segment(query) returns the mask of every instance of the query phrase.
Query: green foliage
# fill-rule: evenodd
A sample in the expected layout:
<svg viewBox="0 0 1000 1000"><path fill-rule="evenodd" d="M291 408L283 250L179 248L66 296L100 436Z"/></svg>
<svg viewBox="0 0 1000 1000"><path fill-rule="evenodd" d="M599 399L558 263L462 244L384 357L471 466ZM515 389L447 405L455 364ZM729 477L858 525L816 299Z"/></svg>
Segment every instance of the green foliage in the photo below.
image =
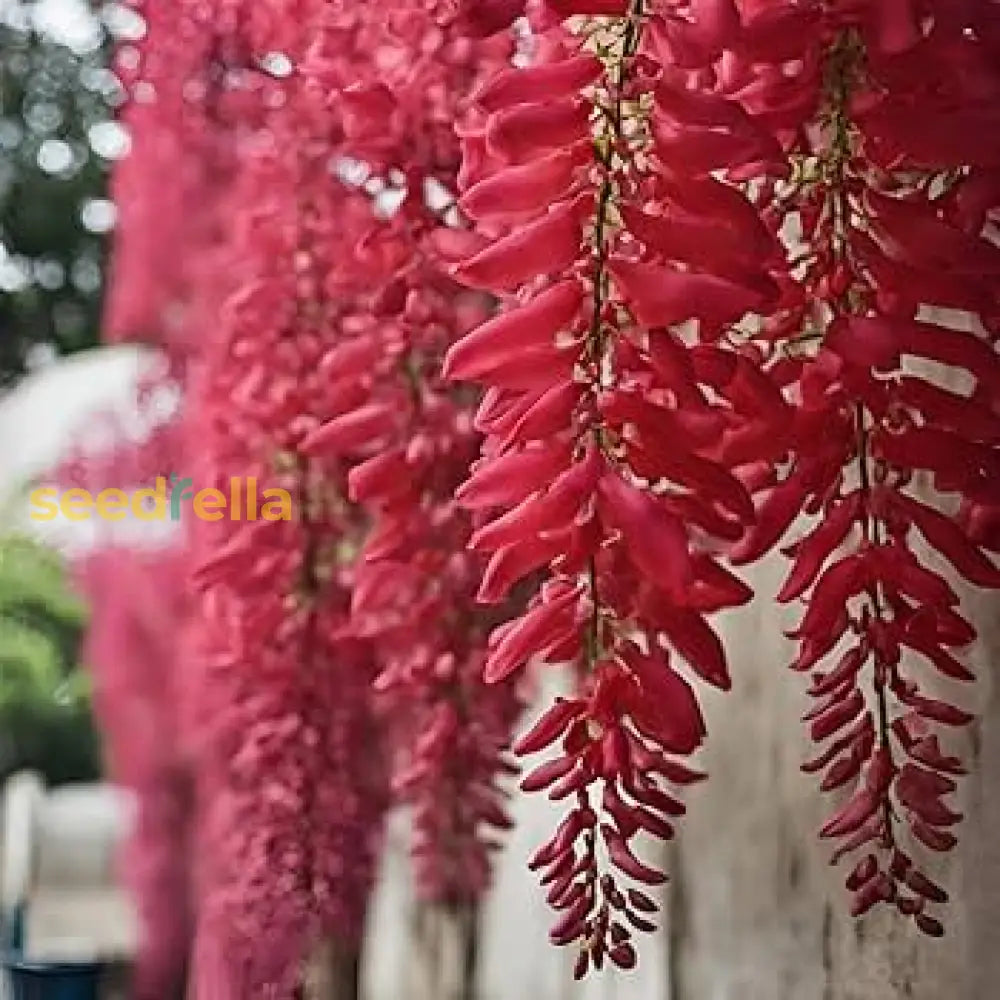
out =
<svg viewBox="0 0 1000 1000"><path fill-rule="evenodd" d="M99 19L83 17L72 48L36 28L33 2L0 2L0 387L23 372L38 345L63 354L95 345L97 341L106 232L113 218L106 194L110 147L114 143L113 107L120 99L120 84L106 67L109 35Z"/></svg>
<svg viewBox="0 0 1000 1000"><path fill-rule="evenodd" d="M85 608L67 585L64 568L58 555L25 537L0 538L0 780L25 766L42 772L51 784L96 778L100 771L100 747L90 713L88 677L77 664L77 655L86 618Z"/></svg>

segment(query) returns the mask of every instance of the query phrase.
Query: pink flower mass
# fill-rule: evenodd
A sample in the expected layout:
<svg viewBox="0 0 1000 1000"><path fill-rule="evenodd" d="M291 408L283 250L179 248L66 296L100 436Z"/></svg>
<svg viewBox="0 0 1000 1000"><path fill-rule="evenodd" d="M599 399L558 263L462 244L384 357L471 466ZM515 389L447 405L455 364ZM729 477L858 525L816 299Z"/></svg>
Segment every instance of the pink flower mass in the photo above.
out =
<svg viewBox="0 0 1000 1000"><path fill-rule="evenodd" d="M423 898L449 907L472 906L487 893L517 757L530 757L520 788L561 803L565 818L529 861L555 914L551 941L574 948L577 971L634 966L667 873L647 859L650 840L673 838L708 734L699 701L705 685L728 691L741 653L722 647L715 615L753 600L803 603L791 668L807 676L812 704L803 717L817 753L803 765L837 801L819 834L844 861L852 914L889 905L931 937L943 934L947 891L932 880L935 854L955 847L958 816L949 800L965 767L947 748L948 732L972 719L959 705L974 671L961 652L977 634L964 609L966 586L997 588L1000 504L1000 8L990 0L410 0L394 4L337 0L164 0L136 6L147 22L122 115L133 141L113 180L120 216L107 309L110 335L160 344L184 408L139 462L147 473L182 467L208 488L241 476L291 493L292 522L190 522L163 569L177 593L147 651L126 609L151 568L107 552L89 568L97 610L92 637L108 720L126 718L130 698L177 705L152 723L169 755L123 753L148 810L169 813L180 761L190 783L190 809L171 820L194 845L186 924L150 905L161 952L147 956L151 999L190 937L192 1000L293 999L316 943L330 937L357 953L391 803L410 807L414 871ZM752 593L741 568L781 550L790 566L779 593ZM571 688L520 724L536 676L559 667ZM158 894L154 865L178 865L151 845L135 877L147 902ZM130 691L124 664L140 657L157 692ZM123 747L149 738L119 721Z"/></svg>

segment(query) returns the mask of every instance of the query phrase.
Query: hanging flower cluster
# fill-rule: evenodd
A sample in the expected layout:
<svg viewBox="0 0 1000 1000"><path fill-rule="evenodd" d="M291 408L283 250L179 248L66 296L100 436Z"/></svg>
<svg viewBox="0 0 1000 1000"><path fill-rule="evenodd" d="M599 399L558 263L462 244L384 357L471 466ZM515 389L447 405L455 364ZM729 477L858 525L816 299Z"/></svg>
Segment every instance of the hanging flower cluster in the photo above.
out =
<svg viewBox="0 0 1000 1000"><path fill-rule="evenodd" d="M476 901L489 884L490 828L510 826L498 780L509 768L502 756L518 706L514 685L486 686L481 675L489 622L476 600L483 560L466 550L473 523L454 498L480 443L473 424L474 399L441 381L440 362L449 345L486 313L487 299L464 291L448 273L442 254L461 236L454 227L454 209L449 204L461 155L453 129L457 102L480 74L505 60L511 46L505 39L471 42L456 32L451 18L415 2L388 10L375 5L332 5L302 70L318 93L329 93L339 126L341 169L361 182L369 215L352 234L353 244L326 278L341 304L340 341L321 361L339 410L306 444L317 453L350 463L349 495L372 519L355 574L352 604L353 628L377 647L379 699L393 733L396 792L412 806L418 887L425 898L454 905ZM369 52L380 51L382 69L372 76Z"/></svg>
<svg viewBox="0 0 1000 1000"><path fill-rule="evenodd" d="M184 615L184 565L177 552L155 551L143 554L117 546L94 553L78 565L79 585L90 606L91 616L84 656L94 675L94 705L104 736L105 755L113 779L136 796L136 824L129 840L124 861L124 877L136 900L143 932L133 975L133 995L143 1000L181 995L191 937L192 887L188 868L193 800L193 776L182 752L179 732L176 649L172 639Z"/></svg>
<svg viewBox="0 0 1000 1000"><path fill-rule="evenodd" d="M113 64L125 95L118 119L129 134L130 152L112 172L111 195L119 209L108 294L103 317L104 336L111 341L132 340L157 343L178 357L192 332L190 310L193 290L197 283L198 248L206 248L213 212L199 211L224 177L214 145L218 136L212 125L209 75L216 35L205 19L205 11L190 0L133 1L128 5L146 26L141 38L120 43ZM180 253L182 245L193 252Z"/></svg>
<svg viewBox="0 0 1000 1000"><path fill-rule="evenodd" d="M108 303L115 333L162 342L187 390L185 412L176 426L185 443L170 470L188 472L200 488L218 485L227 494L231 477L287 488L295 503L295 523L252 520L249 512L229 511L235 521L193 523L181 559L197 593L189 616L181 624L177 672L186 745L197 771L199 808L195 873L198 924L191 983L192 996L244 998L270 989L289 998L301 982L302 956L320 934L333 935L347 953L356 952L374 872L386 788L370 694L373 670L369 649L346 629L350 591L342 560L355 528L340 494L347 493L341 468L295 452L311 421L330 414L316 366L326 330L322 275L344 251L330 239L344 192L327 184L326 113L291 83L274 79L267 54L274 40L291 50L299 32L288 10L223 2L208 6L179 0L151 11L142 48L152 54L137 71L134 106L126 113L136 155L123 163L116 293ZM114 585L123 602L136 599L125 578ZM171 746L170 733L150 726L149 737ZM179 202L164 218L161 191ZM177 174L144 170L149 157ZM359 764L352 751L361 744L372 751ZM166 948L172 938L165 934L147 950ZM143 892L140 906L164 903ZM263 359L280 344L281 362ZM262 953L257 942L266 933L272 947ZM312 147L300 150L297 141L312 136ZM310 182L318 200L308 204Z"/></svg>
<svg viewBox="0 0 1000 1000"><path fill-rule="evenodd" d="M137 537L127 524L97 522L93 535L71 549L75 580L88 605L89 619L82 659L91 673L94 712L102 730L104 757L110 776L135 798L135 824L125 844L121 876L135 897L141 932L131 987L137 1000L159 1000L180 994L184 987L187 957L192 937L193 892L188 863L193 823L193 773L184 746L179 654L175 638L188 614L185 553L179 538L167 536ZM62 489L84 489L93 496L110 487L129 489L147 486L176 467L187 446L180 422L166 416L163 405L176 388L168 358L143 368L137 388L136 408L133 414L103 413L92 422L96 440L81 439L51 475Z"/></svg>
<svg viewBox="0 0 1000 1000"><path fill-rule="evenodd" d="M194 639L204 670L199 698L201 740L196 745L202 787L204 860L192 983L193 995L206 1000L264 995L290 997L301 982L301 965L321 933L335 936L345 947L357 949L373 877L385 797L378 739L371 703L372 664L368 648L351 637L347 624L350 585L343 557L354 545L355 522L344 500L343 470L316 446L318 428L338 412L322 360L338 316L324 285L343 249L338 224L345 212L344 195L327 169L323 108L296 76L269 79L263 57L276 42L295 55L303 27L282 4L268 4L244 13L245 60L236 83L259 94L260 113L236 124L241 165L229 203L232 233L219 249L218 266L231 283L217 335L202 348L191 384L192 432L201 435L199 480L226 491L232 477L255 478L258 490L285 489L294 507L278 520L229 519L195 525L195 583L203 596Z"/></svg>
<svg viewBox="0 0 1000 1000"><path fill-rule="evenodd" d="M227 64L234 63L232 21L223 5L215 12L191 0L136 1L129 5L144 22L142 37L120 44L113 63L126 95L120 118L129 135L130 154L116 165L111 188L118 209L111 279L103 317L107 339L152 342L162 349L163 371L138 385L137 404L148 434L129 442L139 428L110 427L115 447L110 456L81 455L69 475L94 494L110 486L134 488L193 469L202 442L188 412L175 406L190 376L189 364L224 290L222 281L205 281L221 215L213 210L234 169L228 123L236 110ZM193 656L196 606L189 584L193 551L181 525L148 553L124 546L149 547L145 538L112 539L112 546L86 558L80 565L81 582L93 612L87 643L96 677L98 711L109 749L113 776L137 795L137 819L126 852L126 879L133 891L142 922L133 980L135 996L160 999L183 993L193 937L198 878L191 860L196 841L196 761L190 739L192 703L197 703L201 676ZM164 423L163 397L173 397L172 414Z"/></svg>
<svg viewBox="0 0 1000 1000"><path fill-rule="evenodd" d="M393 294L401 294L363 335L345 344L344 352L367 349L378 359L365 380L361 372L346 376L369 391L343 422L361 413L381 412L387 426L349 448L358 460L349 475L350 497L372 513L373 522L354 577L352 620L359 634L376 642L379 670L376 686L394 732L397 792L412 805L418 883L425 897L449 903L475 901L489 884L491 842L483 828L509 826L498 778L508 770L503 755L519 705L513 685L486 686L481 678L489 622L475 600L483 562L466 550L472 523L453 498L478 447L468 402L448 392L437 373L442 354L456 336L455 289L434 262L424 257L419 245L424 220L406 218L404 209L375 239L392 252L395 268L367 308Z"/></svg>
<svg viewBox="0 0 1000 1000"><path fill-rule="evenodd" d="M802 511L821 520L791 547L793 566L777 599L807 598L809 608L795 634L800 646L794 669L814 672L809 734L824 747L804 769L823 773L823 790L853 789L821 833L840 842L836 856L865 849L846 880L857 915L883 900L913 918L924 933L940 935L943 926L927 909L947 895L925 875L908 842L937 852L952 848L958 815L947 801L963 765L941 747L938 731L970 722L969 713L931 693L926 672L964 683L974 677L954 653L975 638L943 565L980 588L1000 586L1000 572L982 550L996 548L1000 417L995 336L1000 328L999 147L995 140L1000 79L995 5L901 1L892 3L754 5L738 46L720 72L719 86L780 140L790 172L776 186L758 173L761 215L789 247L781 301L758 332L761 365L794 402L794 415L771 429L755 456L773 465L756 524L735 555L752 559L776 543Z"/></svg>
<svg viewBox="0 0 1000 1000"><path fill-rule="evenodd" d="M635 888L623 891L613 869L639 884L657 885L665 876L634 853L639 833L668 839L683 807L672 789L700 776L680 760L700 747L706 729L683 663L710 685L729 688L728 666L708 615L748 601L751 592L717 558L727 543L739 539L755 514L747 487L716 454L719 437L744 418L786 408L778 392L739 357L717 345L728 325L777 302L778 286L756 262L779 254L779 247L742 194L711 176L737 155L745 162L776 162L782 153L776 141L733 104L728 133L686 127L688 114L709 114L711 100L688 90L669 64L671 28L688 33L699 66L709 66L738 24L703 6L690 20L668 20L638 3L553 4L537 25L535 62L527 69L504 69L478 91L476 113L463 129L466 156L460 205L488 241L455 269L460 280L504 297L505 309L450 349L445 374L488 387L475 421L486 437L482 456L458 498L483 518L471 546L490 555L481 596L495 602L531 573L548 571L526 614L494 631L485 676L501 681L529 661L577 664L579 694L557 702L516 747L530 754L559 743L560 753L528 775L523 786L572 803L564 823L533 860L561 917L551 936L557 943L581 942L577 975L608 958L623 968L635 963L632 929L651 930L652 899ZM560 21L573 14L611 16Z"/></svg>

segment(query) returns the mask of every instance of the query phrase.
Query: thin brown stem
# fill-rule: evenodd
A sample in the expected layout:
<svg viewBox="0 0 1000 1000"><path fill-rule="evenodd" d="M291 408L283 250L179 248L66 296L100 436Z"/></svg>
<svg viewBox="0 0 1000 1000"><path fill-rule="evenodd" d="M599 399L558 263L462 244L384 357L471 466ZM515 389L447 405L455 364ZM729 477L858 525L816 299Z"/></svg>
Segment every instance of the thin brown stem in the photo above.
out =
<svg viewBox="0 0 1000 1000"><path fill-rule="evenodd" d="M590 327L585 347L585 356L592 369L594 391L600 388L607 345L603 317L607 296L607 268L611 239L608 229L610 210L617 188L614 175L616 151L624 138L623 125L623 100L628 78L628 64L638 49L643 11L643 0L633 0L623 35L621 57L613 70L614 92L610 117L611 132L602 137L596 156L603 171L594 222L593 299ZM587 667L592 670L603 654L601 635L601 616L596 559L591 555L587 568L587 579L592 608L586 639ZM595 424L594 435L599 447L604 442L601 428Z"/></svg>
<svg viewBox="0 0 1000 1000"><path fill-rule="evenodd" d="M830 50L827 74L827 91L830 104L830 123L833 133L830 150L825 163L824 176L829 189L828 200L831 223L831 259L833 268L848 268L850 264L850 236L852 224L848 169L852 153L850 110L851 94L863 53L854 32L842 32ZM857 460L859 489L862 495L862 534L866 548L881 544L879 525L871 513L872 478L870 469L869 422L867 410L860 400L854 406L855 448ZM886 679L889 665L884 663L878 650L873 649L873 691L877 710L879 746L892 758ZM867 589L868 606L866 610L872 620L883 620L884 608L878 583L874 581ZM849 283L831 302L835 314L849 314L857 308L852 298L852 289ZM894 841L892 806L887 796L882 805L886 844L891 847Z"/></svg>

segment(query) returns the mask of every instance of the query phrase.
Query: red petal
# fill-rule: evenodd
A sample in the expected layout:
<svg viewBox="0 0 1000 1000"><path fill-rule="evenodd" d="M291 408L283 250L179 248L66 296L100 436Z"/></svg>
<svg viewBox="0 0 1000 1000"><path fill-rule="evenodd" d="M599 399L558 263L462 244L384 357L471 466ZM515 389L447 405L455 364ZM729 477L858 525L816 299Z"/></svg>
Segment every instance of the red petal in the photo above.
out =
<svg viewBox="0 0 1000 1000"><path fill-rule="evenodd" d="M656 624L663 631L670 643L684 659L705 681L722 690L730 690L731 684L724 648L717 635L701 614L684 608L663 609L663 614L658 615Z"/></svg>
<svg viewBox="0 0 1000 1000"><path fill-rule="evenodd" d="M802 595L812 584L826 560L845 539L860 510L861 496L860 491L855 491L840 501L833 510L827 512L825 520L799 544L795 557L793 570L786 579L777 596L778 602L788 602Z"/></svg>
<svg viewBox="0 0 1000 1000"><path fill-rule="evenodd" d="M857 830L874 814L880 801L869 791L862 788L835 813L821 829L820 836L824 838L844 836Z"/></svg>
<svg viewBox="0 0 1000 1000"><path fill-rule="evenodd" d="M623 659L639 680L639 690L635 697L631 697L630 712L638 728L648 737L655 740L667 751L682 754L691 753L699 746L706 732L704 722L694 693L685 680L672 670L661 650L655 650L647 656L629 642L622 651Z"/></svg>
<svg viewBox="0 0 1000 1000"><path fill-rule="evenodd" d="M488 683L497 683L511 674L534 654L557 638L563 636L575 627L575 605L579 599L579 593L575 590L544 602L526 613L504 632L503 637L489 655L484 671L484 680Z"/></svg>
<svg viewBox="0 0 1000 1000"><path fill-rule="evenodd" d="M963 530L951 519L917 500L903 495L897 495L896 504L912 521L930 545L943 555L969 581L982 587L1000 588L1000 571L968 538Z"/></svg>
<svg viewBox="0 0 1000 1000"><path fill-rule="evenodd" d="M760 309L766 305L769 297L760 291L708 274L680 271L654 264L629 261L617 257L609 263L608 269L623 294L627 304L639 322L651 327L672 326L690 319L698 319L703 339L716 339L726 324L734 322L749 312Z"/></svg>
<svg viewBox="0 0 1000 1000"><path fill-rule="evenodd" d="M648 885L660 885L666 881L666 876L660 871L644 864L632 853L627 844L618 832L605 823L601 828L612 864L635 880Z"/></svg>
<svg viewBox="0 0 1000 1000"><path fill-rule="evenodd" d="M565 538L559 534L552 534L544 538L532 539L499 549L491 557L485 569L476 600L485 604L494 604L503 601L512 586L527 575L549 563L565 551Z"/></svg>
<svg viewBox="0 0 1000 1000"><path fill-rule="evenodd" d="M523 104L493 114L488 121L486 134L487 146L496 155L510 162L521 163L555 149L564 149L588 138L590 107L584 101L568 100L557 100L547 103Z"/></svg>
<svg viewBox="0 0 1000 1000"><path fill-rule="evenodd" d="M535 753L550 745L564 733L571 722L583 713L584 705L582 701L557 698L555 702L539 719L532 728L515 742L513 751L520 756Z"/></svg>
<svg viewBox="0 0 1000 1000"><path fill-rule="evenodd" d="M373 445L396 427L398 415L395 409L383 403L375 403L354 410L327 422L306 436L300 444L301 452L311 456L329 456L355 453L360 449Z"/></svg>
<svg viewBox="0 0 1000 1000"><path fill-rule="evenodd" d="M352 468L348 477L350 499L356 503L365 503L377 500L383 500L408 491L412 488L409 463L405 460L405 452L401 447L381 453Z"/></svg>
<svg viewBox="0 0 1000 1000"><path fill-rule="evenodd" d="M492 77L475 95L476 102L487 111L495 111L507 106L536 103L540 101L551 101L574 95L581 89L596 80L603 73L603 65L594 55L582 54L557 62L533 66L521 69L507 69Z"/></svg>
<svg viewBox="0 0 1000 1000"><path fill-rule="evenodd" d="M570 463L571 447L569 443L557 440L535 447L529 447L482 459L477 464L471 476L457 491L456 499L466 509L479 509L492 506L507 505L519 502L528 494L551 482Z"/></svg>
<svg viewBox="0 0 1000 1000"><path fill-rule="evenodd" d="M852 316L838 318L829 326L822 345L836 354L848 364L864 368L874 368L881 371L888 371L899 367L902 344L898 330L893 323L877 318Z"/></svg>
<svg viewBox="0 0 1000 1000"><path fill-rule="evenodd" d="M566 280L551 286L520 307L509 310L481 325L451 347L444 360L443 373L445 378L474 380L500 363L531 349L542 347L555 348L555 335L572 324L579 310L583 295L582 286L575 280Z"/></svg>
<svg viewBox="0 0 1000 1000"><path fill-rule="evenodd" d="M734 565L743 565L758 558L777 544L802 510L807 494L807 488L802 478L793 475L768 493L763 503L758 509L756 522L750 529L742 541L730 551L729 558Z"/></svg>
<svg viewBox="0 0 1000 1000"><path fill-rule="evenodd" d="M813 740L818 742L828 737L851 722L859 716L865 705L864 698L856 688L849 698L834 705L825 713L813 721L810 730L810 735Z"/></svg>
<svg viewBox="0 0 1000 1000"><path fill-rule="evenodd" d="M680 596L691 574L687 537L682 523L656 498L643 489L627 485L616 472L609 470L601 479L598 486L599 508L603 521L621 531L627 552L636 568L668 593Z"/></svg>
<svg viewBox="0 0 1000 1000"><path fill-rule="evenodd" d="M531 223L498 240L455 268L455 276L464 283L476 288L482 288L497 292L512 292L531 279L547 274L564 272L579 256L582 231L579 206L575 203L565 203Z"/></svg>
<svg viewBox="0 0 1000 1000"><path fill-rule="evenodd" d="M572 183L577 169L583 162L591 162L590 150L584 149L586 159L576 150L559 150L549 156L518 166L511 166L499 171L471 186L461 198L459 203L466 215L475 220L508 221L536 214L564 196Z"/></svg>

